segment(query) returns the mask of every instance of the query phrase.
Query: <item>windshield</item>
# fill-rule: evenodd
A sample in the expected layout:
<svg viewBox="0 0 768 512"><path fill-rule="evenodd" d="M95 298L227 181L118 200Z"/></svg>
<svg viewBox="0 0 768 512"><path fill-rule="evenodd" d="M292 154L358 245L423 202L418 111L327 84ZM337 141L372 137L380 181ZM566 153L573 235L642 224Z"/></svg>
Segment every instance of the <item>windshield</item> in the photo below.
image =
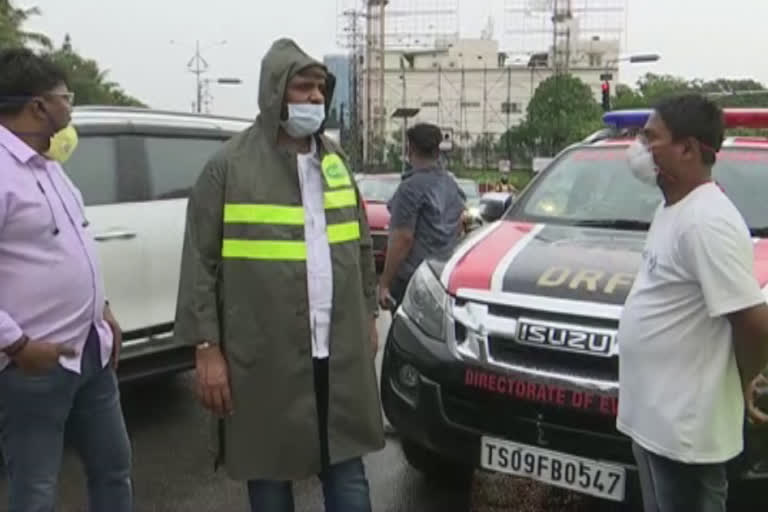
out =
<svg viewBox="0 0 768 512"><path fill-rule="evenodd" d="M358 180L358 186L363 197L366 201L373 202L387 202L391 199L401 182L401 179L385 178L362 178Z"/></svg>
<svg viewBox="0 0 768 512"><path fill-rule="evenodd" d="M464 193L466 197L466 206L469 207L478 206L480 201L480 196L479 189L477 183L471 180L457 180L458 185Z"/></svg>
<svg viewBox="0 0 768 512"><path fill-rule="evenodd" d="M662 198L659 188L645 185L634 178L626 163L625 146L575 148L559 158L520 201L509 215L522 216L544 222L576 223L585 222L636 221L640 223L650 222ZM768 190L768 150L748 148L729 148L721 151L713 171L713 177L740 211L751 229L768 228L768 208L762 195L755 192Z"/></svg>

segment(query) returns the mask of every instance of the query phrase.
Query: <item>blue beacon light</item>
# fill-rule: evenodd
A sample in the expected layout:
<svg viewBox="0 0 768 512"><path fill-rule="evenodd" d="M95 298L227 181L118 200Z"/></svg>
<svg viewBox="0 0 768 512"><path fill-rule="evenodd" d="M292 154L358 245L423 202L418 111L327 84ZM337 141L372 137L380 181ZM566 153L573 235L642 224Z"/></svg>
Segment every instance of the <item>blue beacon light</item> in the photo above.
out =
<svg viewBox="0 0 768 512"><path fill-rule="evenodd" d="M652 109L639 109L635 110L620 110L608 112L603 115L603 120L604 124L615 127L617 129L641 127L645 125L652 112Z"/></svg>

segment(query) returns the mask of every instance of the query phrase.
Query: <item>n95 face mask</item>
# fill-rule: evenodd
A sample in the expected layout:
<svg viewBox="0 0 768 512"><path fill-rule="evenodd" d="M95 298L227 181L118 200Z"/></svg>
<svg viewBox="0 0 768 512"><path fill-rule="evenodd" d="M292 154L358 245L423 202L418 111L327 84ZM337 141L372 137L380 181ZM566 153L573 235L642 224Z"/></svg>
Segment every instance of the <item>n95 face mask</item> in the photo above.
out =
<svg viewBox="0 0 768 512"><path fill-rule="evenodd" d="M628 148L626 154L629 167L635 178L644 183L651 186L657 186L657 181L658 169L653 158L652 154L648 148L637 139Z"/></svg>

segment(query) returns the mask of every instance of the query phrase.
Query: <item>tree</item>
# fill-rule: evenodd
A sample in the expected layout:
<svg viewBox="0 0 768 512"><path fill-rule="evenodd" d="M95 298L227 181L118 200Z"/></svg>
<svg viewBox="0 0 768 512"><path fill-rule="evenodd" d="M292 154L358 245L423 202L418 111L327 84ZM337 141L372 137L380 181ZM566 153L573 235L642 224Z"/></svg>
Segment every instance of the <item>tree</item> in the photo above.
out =
<svg viewBox="0 0 768 512"><path fill-rule="evenodd" d="M649 73L639 79L637 84L639 92L648 107L654 104L666 97L691 92L695 92L697 88L695 84L682 78L669 75L660 75Z"/></svg>
<svg viewBox="0 0 768 512"><path fill-rule="evenodd" d="M528 123L525 121L514 127L510 128L500 139L496 147L497 154L504 155L506 159L514 163L521 163L530 164L536 155L536 136Z"/></svg>
<svg viewBox="0 0 768 512"><path fill-rule="evenodd" d="M0 48L36 46L63 68L67 72L70 88L75 92L76 104L91 104L133 106L144 106L140 101L128 95L114 82L107 80L108 72L100 70L98 64L93 60L84 58L73 50L70 35L66 36L61 48L54 50L51 40L43 34L24 31L23 26L31 17L39 15L40 11L37 7L25 9L16 8L10 0L0 0Z"/></svg>
<svg viewBox="0 0 768 512"><path fill-rule="evenodd" d="M24 31L22 27L29 18L39 15L41 11L37 7L22 9L14 7L9 0L0 0L0 48L8 48L35 45L49 50L52 46L51 40L45 35L38 33Z"/></svg>
<svg viewBox="0 0 768 512"><path fill-rule="evenodd" d="M528 106L526 122L529 137L534 136L536 152L540 155L554 155L570 144L582 139L602 127L601 116L603 112L595 99L592 89L580 79L568 74L557 74L543 81L536 90Z"/></svg>
<svg viewBox="0 0 768 512"><path fill-rule="evenodd" d="M82 57L73 50L71 39L67 34L61 48L49 53L49 56L67 72L70 89L75 93L75 100L77 105L98 105L145 106L142 102L126 94L115 82L107 80L108 72L100 69L96 61Z"/></svg>
<svg viewBox="0 0 768 512"><path fill-rule="evenodd" d="M624 84L618 84L615 89L615 96L612 100L612 109L629 109L644 108L648 107L647 101L640 92L634 90L630 87Z"/></svg>
<svg viewBox="0 0 768 512"><path fill-rule="evenodd" d="M484 133L477 137L471 149L471 155L474 162L482 162L482 168L488 170L491 166L492 159L495 159L494 149L496 145L495 140L495 136L491 133Z"/></svg>
<svg viewBox="0 0 768 512"><path fill-rule="evenodd" d="M760 83L751 79L727 79L723 78L707 81L698 79L688 80L670 75L659 75L648 73L637 82L637 91L622 83L616 87L616 96L613 102L613 108L617 109L630 108L649 108L664 98L685 93L698 93L708 95L723 107L768 107L768 90Z"/></svg>

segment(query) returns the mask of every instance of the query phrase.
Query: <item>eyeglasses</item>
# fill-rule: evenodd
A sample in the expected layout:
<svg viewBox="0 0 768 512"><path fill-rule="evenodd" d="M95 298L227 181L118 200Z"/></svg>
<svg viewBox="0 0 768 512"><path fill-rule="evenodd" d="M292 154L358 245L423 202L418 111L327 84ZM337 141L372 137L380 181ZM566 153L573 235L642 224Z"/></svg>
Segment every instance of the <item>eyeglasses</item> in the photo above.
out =
<svg viewBox="0 0 768 512"><path fill-rule="evenodd" d="M59 93L50 93L46 95L51 96L59 97L63 99L71 105L73 105L75 100L75 93L73 92L63 92Z"/></svg>

